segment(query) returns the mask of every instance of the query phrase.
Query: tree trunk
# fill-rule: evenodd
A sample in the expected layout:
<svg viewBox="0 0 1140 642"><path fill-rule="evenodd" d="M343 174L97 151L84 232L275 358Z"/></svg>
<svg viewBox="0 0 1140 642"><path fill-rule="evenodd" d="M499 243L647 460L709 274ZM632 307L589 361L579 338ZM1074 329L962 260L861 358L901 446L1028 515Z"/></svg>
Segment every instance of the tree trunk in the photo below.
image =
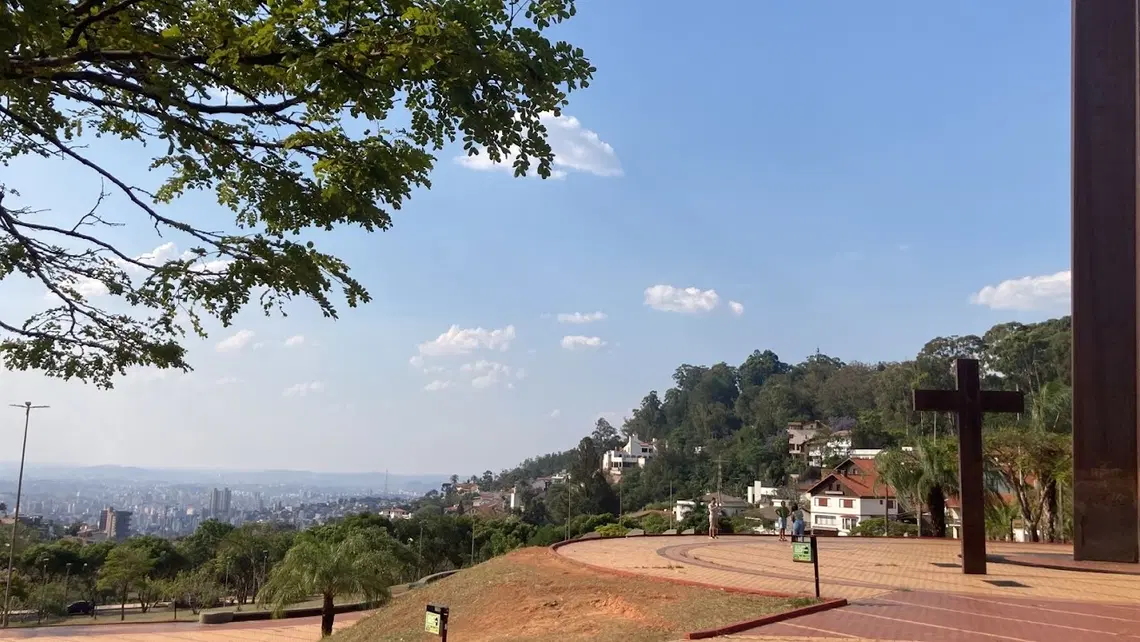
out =
<svg viewBox="0 0 1140 642"><path fill-rule="evenodd" d="M927 493L927 502L931 515L933 536L943 538L946 536L946 528L945 497L940 486L933 486Z"/></svg>
<svg viewBox="0 0 1140 642"><path fill-rule="evenodd" d="M1026 493L1024 484L1018 484L1020 478L1011 480L1015 482L1014 488L1026 535L1029 541L1035 542L1039 541L1037 530L1037 523Z"/></svg>
<svg viewBox="0 0 1140 642"><path fill-rule="evenodd" d="M120 617L121 621L125 621L125 605L128 598L128 591L124 588L121 601L121 606Z"/></svg>
<svg viewBox="0 0 1140 642"><path fill-rule="evenodd" d="M1044 536L1047 541L1052 543L1057 541L1057 523L1058 519L1057 502L1058 492L1057 483L1055 480L1051 480L1044 485L1043 492L1043 508Z"/></svg>
<svg viewBox="0 0 1140 642"><path fill-rule="evenodd" d="M321 629L322 637L327 637L332 635L334 618L334 603L332 595L326 593L323 597Z"/></svg>

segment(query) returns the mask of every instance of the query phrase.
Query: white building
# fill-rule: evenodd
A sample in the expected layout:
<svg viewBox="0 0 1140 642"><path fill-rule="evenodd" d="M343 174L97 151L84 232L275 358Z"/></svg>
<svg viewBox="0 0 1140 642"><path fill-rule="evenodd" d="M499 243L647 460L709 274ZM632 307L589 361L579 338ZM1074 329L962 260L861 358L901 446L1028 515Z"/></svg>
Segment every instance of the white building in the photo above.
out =
<svg viewBox="0 0 1140 642"><path fill-rule="evenodd" d="M749 504L756 505L773 505L777 502L781 487L766 486L760 481L756 481L746 489L746 499Z"/></svg>
<svg viewBox="0 0 1140 642"><path fill-rule="evenodd" d="M726 517L733 517L739 515L751 507L745 500L723 494L718 498L716 493L709 493L704 495L698 500L676 500L673 509L675 522L679 523L699 505L707 506L714 501L719 501L720 507L720 515Z"/></svg>
<svg viewBox="0 0 1140 642"><path fill-rule="evenodd" d="M879 476L873 460L849 458L811 488L809 492L811 499L811 532L833 533L846 537L861 521L872 518L897 517L898 509L894 489L879 480Z"/></svg>
<svg viewBox="0 0 1140 642"><path fill-rule="evenodd" d="M851 450L851 440L850 431L837 431L833 433L822 433L808 442L806 446L809 466L822 467L824 462L830 458L835 457L847 458Z"/></svg>
<svg viewBox="0 0 1140 642"><path fill-rule="evenodd" d="M805 445L825 429L824 425L820 422L815 421L811 422L790 422L786 428L789 438L789 453L794 456L799 456L805 454Z"/></svg>
<svg viewBox="0 0 1140 642"><path fill-rule="evenodd" d="M608 451L603 454L602 469L606 474L613 476L620 476L624 468L643 467L656 455L656 444L639 440L636 435L630 435L626 444L619 449Z"/></svg>
<svg viewBox="0 0 1140 642"><path fill-rule="evenodd" d="M695 509L697 503L693 500L676 500L673 510L675 523L679 523L683 521L687 515Z"/></svg>

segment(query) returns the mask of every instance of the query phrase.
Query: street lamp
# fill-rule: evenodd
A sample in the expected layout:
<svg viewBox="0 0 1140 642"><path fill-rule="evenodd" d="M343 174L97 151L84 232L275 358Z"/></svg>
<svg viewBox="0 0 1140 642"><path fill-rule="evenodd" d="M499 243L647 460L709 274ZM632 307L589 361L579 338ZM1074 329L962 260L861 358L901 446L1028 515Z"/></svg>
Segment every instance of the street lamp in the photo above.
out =
<svg viewBox="0 0 1140 642"><path fill-rule="evenodd" d="M44 594L46 593L47 577L47 565L49 561L48 557L45 556L40 559L42 574L41 601L39 605L37 605L37 624L42 623L43 607Z"/></svg>
<svg viewBox="0 0 1140 642"><path fill-rule="evenodd" d="M15 404L9 406L23 409L25 414L25 422L18 479L17 493L9 554L3 611L2 627L7 629L9 621L12 574L16 547L17 527L18 527L22 492L22 479L25 461L28 430L31 410L36 409L45 409L49 407L45 405L33 405L30 401L26 401L23 405Z"/></svg>

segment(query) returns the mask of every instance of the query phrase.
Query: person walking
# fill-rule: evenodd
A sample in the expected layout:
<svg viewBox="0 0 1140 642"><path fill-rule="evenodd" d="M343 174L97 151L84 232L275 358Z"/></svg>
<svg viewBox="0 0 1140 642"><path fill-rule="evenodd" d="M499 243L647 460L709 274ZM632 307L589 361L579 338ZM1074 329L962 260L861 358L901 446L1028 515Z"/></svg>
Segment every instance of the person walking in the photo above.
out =
<svg viewBox="0 0 1140 642"><path fill-rule="evenodd" d="M787 523L790 513L786 501L782 501L775 511L777 516L778 541L787 541L786 534Z"/></svg>
<svg viewBox="0 0 1140 642"><path fill-rule="evenodd" d="M709 517L709 535L710 539L717 539L717 529L719 514L719 505L714 501L709 503L708 511Z"/></svg>
<svg viewBox="0 0 1140 642"><path fill-rule="evenodd" d="M797 504L793 504L792 519L793 536L803 538L805 531L804 512L799 508Z"/></svg>

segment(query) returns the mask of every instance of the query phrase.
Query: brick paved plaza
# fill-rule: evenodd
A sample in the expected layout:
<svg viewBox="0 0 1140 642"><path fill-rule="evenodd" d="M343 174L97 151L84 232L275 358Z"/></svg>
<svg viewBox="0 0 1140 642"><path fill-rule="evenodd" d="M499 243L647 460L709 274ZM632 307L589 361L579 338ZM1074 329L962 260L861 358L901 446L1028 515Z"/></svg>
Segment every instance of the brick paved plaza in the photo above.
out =
<svg viewBox="0 0 1140 642"><path fill-rule="evenodd" d="M1140 641L1140 575L1076 572L990 562L988 576L967 576L958 567L959 542L953 540L903 539L822 538L818 541L822 596L848 598L851 606L772 625L730 637L737 639L770 640L907 640L919 642L928 640L1042 642L1106 637ZM727 587L776 592L814 594L810 564L792 562L790 545L771 538L725 537L713 542L704 537L594 539L563 547L558 551L568 558L597 567ZM1057 545L989 543L989 553L1011 557L1042 552L1065 553L1072 549Z"/></svg>

